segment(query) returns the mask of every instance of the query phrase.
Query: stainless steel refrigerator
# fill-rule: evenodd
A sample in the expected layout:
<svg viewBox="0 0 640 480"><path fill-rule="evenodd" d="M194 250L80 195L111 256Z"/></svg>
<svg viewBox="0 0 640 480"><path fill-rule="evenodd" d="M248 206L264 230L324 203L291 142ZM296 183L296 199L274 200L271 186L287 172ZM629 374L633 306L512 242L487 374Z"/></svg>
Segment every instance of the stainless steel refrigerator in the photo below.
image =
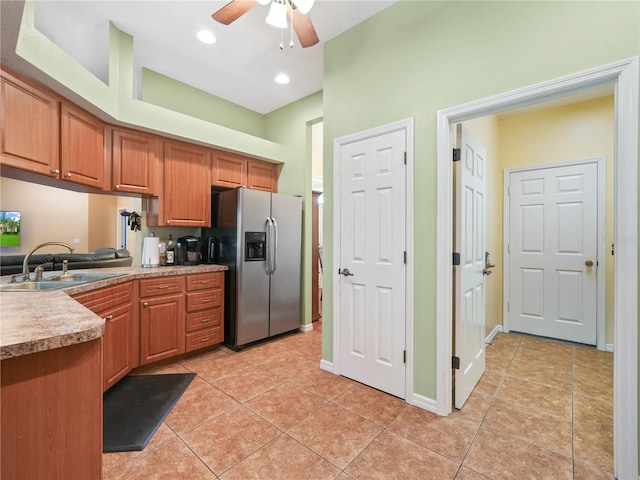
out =
<svg viewBox="0 0 640 480"><path fill-rule="evenodd" d="M300 326L301 267L302 203L300 197L240 188L212 194L212 228L202 229L203 236L214 239L215 247L215 263L227 265L229 269L225 276L225 304L224 343L233 348L239 348L247 344L296 329Z"/></svg>

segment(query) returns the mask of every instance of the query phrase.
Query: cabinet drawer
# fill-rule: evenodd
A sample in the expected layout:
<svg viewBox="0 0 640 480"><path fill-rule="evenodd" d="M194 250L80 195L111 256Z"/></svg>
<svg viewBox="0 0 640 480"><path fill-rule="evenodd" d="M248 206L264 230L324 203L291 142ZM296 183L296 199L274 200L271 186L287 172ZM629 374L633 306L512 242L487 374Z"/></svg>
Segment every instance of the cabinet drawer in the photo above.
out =
<svg viewBox="0 0 640 480"><path fill-rule="evenodd" d="M222 293L221 289L211 289L192 293L187 293L186 297L187 313L220 306L222 302Z"/></svg>
<svg viewBox="0 0 640 480"><path fill-rule="evenodd" d="M139 283L140 290L139 294L141 298L153 296L170 294L175 293L179 293L184 291L184 276L171 276L169 277L164 277L140 280Z"/></svg>
<svg viewBox="0 0 640 480"><path fill-rule="evenodd" d="M220 343L222 340L222 331L221 327L216 327L192 333L186 334L186 352L193 351L202 348Z"/></svg>
<svg viewBox="0 0 640 480"><path fill-rule="evenodd" d="M121 284L103 288L93 291L77 295L73 297L77 302L83 305L96 314L102 313L110 309L124 304L128 304L132 302L132 282Z"/></svg>
<svg viewBox="0 0 640 480"><path fill-rule="evenodd" d="M210 309L201 311L200 312L192 313L186 315L186 332L188 333L207 328L221 325L222 309L218 307Z"/></svg>
<svg viewBox="0 0 640 480"><path fill-rule="evenodd" d="M217 288L221 286L223 282L223 272L211 272L207 273L188 275L186 278L186 287L187 291L193 291L205 289L210 288Z"/></svg>

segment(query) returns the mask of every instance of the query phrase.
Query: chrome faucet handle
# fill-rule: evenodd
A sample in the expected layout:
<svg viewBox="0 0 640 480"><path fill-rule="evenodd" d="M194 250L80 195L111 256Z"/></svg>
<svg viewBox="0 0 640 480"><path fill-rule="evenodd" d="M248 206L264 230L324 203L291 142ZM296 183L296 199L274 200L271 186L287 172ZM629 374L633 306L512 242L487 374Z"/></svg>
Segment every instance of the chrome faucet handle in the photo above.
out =
<svg viewBox="0 0 640 480"><path fill-rule="evenodd" d="M63 275L68 275L68 260L64 259L66 260L63 260Z"/></svg>
<svg viewBox="0 0 640 480"><path fill-rule="evenodd" d="M37 281L42 280L43 276L43 273L45 265L43 264L39 265L34 269L34 272L36 276L35 280Z"/></svg>

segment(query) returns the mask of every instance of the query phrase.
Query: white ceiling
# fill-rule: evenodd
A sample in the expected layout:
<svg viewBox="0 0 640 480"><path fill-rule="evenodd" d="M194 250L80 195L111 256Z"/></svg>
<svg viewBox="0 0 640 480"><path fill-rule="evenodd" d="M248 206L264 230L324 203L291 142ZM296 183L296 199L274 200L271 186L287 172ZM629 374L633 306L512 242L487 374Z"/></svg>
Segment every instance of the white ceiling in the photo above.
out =
<svg viewBox="0 0 640 480"><path fill-rule="evenodd" d="M317 0L309 14L320 40L318 45L301 49L294 34L295 47L289 49L290 30L284 33L285 50L280 50L280 31L264 22L269 7L258 4L246 14L227 26L213 20L210 15L227 4L229 0L168 1L148 0L127 1L113 0L36 0L35 5L35 24L40 31L106 83L108 78L108 21L134 37L134 69L138 86L143 67L160 73L260 113L267 113L323 89L323 43L391 5L397 0ZM196 33L203 28L211 30L217 38L216 44L206 45L197 40ZM285 73L292 79L288 85L278 85L273 78L280 73Z"/></svg>

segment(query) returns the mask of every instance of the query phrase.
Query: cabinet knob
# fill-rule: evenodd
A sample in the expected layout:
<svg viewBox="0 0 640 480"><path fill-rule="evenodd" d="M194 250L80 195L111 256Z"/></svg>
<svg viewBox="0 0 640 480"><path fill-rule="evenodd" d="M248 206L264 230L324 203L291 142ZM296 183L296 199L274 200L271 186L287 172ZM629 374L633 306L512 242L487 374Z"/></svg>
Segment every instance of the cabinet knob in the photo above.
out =
<svg viewBox="0 0 640 480"><path fill-rule="evenodd" d="M115 189L119 189L120 187L120 185L115 185Z"/></svg>
<svg viewBox="0 0 640 480"><path fill-rule="evenodd" d="M52 169L52 172L51 173L55 175L57 175L61 172L60 171L59 169Z"/></svg>
<svg viewBox="0 0 640 480"><path fill-rule="evenodd" d="M68 172L64 174L64 177L68 178L72 176L72 174Z"/></svg>
<svg viewBox="0 0 640 480"><path fill-rule="evenodd" d="M144 302L143 305L143 307L148 307L149 303L148 305L148 302Z"/></svg>
<svg viewBox="0 0 640 480"><path fill-rule="evenodd" d="M166 222L167 224L171 224L171 220L167 220Z"/></svg>
<svg viewBox="0 0 640 480"><path fill-rule="evenodd" d="M105 322L106 321L112 320L113 319L113 315L111 314L110 314L104 317Z"/></svg>

